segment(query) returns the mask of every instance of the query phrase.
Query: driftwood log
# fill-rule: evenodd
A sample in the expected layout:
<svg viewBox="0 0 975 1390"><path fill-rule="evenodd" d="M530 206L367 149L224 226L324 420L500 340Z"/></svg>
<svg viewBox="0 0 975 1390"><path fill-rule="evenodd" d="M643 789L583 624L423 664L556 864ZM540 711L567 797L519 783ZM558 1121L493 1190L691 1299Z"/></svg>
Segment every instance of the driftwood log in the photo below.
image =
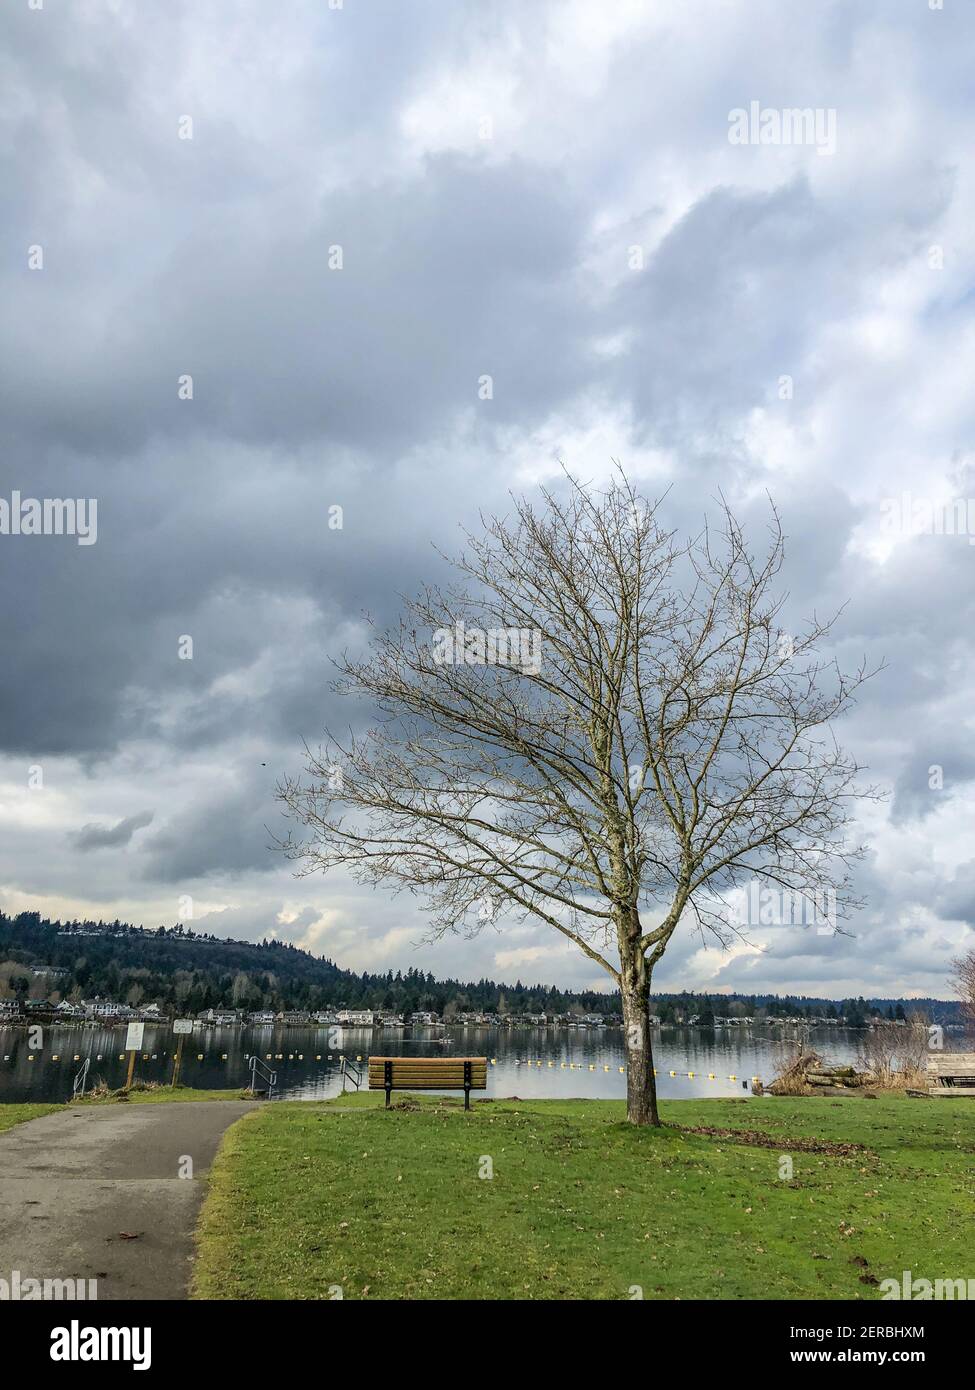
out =
<svg viewBox="0 0 975 1390"><path fill-rule="evenodd" d="M819 1055L814 1052L800 1052L785 1066L780 1074L768 1089L770 1094L787 1095L809 1094L828 1090L861 1088L873 1080L867 1072L859 1072L852 1066L827 1066Z"/></svg>
<svg viewBox="0 0 975 1390"><path fill-rule="evenodd" d="M814 1071L806 1072L804 1078L807 1085L823 1088L859 1088L867 1082L869 1076L865 1073L857 1073L852 1067L827 1071Z"/></svg>

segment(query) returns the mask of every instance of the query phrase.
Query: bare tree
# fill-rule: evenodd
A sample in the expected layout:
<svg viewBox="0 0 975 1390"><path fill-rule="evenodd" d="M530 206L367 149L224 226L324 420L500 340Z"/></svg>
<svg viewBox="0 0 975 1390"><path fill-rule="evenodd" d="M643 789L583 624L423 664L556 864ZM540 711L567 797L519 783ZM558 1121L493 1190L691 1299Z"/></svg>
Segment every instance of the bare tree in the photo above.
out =
<svg viewBox="0 0 975 1390"><path fill-rule="evenodd" d="M857 765L832 740L827 725L847 708L867 671L848 676L817 653L832 624L815 621L790 638L776 626L783 599L771 591L783 559L783 537L773 508L764 559L751 556L739 524L722 501L720 529L679 544L621 473L603 493L568 478L564 496L544 490L540 508L515 498L511 517L486 519L458 559L450 588L428 587L408 602L397 629L377 634L368 660L342 659L337 688L367 699L379 715L375 727L310 752L306 778L286 779L277 790L287 813L312 833L283 843L302 873L345 866L366 883L403 886L422 897L431 914L431 936L475 932L512 915L542 922L569 939L616 983L621 993L628 1059L628 1119L658 1125L648 1012L652 974L682 919L727 943L738 929L726 911L729 891L750 877L810 901L831 894L841 917L852 903L849 869L861 849L847 843L846 829L856 788Z"/></svg>
<svg viewBox="0 0 975 1390"><path fill-rule="evenodd" d="M975 1026L975 948L973 948L952 962L954 973L952 982L961 999L969 1023Z"/></svg>

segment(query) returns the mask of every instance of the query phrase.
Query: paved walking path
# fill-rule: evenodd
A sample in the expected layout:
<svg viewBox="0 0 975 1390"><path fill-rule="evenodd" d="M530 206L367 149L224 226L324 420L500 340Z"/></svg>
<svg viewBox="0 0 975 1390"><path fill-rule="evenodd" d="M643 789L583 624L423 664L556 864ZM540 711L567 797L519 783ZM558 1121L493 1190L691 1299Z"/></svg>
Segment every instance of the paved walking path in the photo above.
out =
<svg viewBox="0 0 975 1390"><path fill-rule="evenodd" d="M249 1101L198 1101L72 1107L22 1124L0 1134L0 1278L8 1280L18 1270L22 1279L97 1279L97 1299L185 1299L193 1254L192 1237L204 1192L204 1179L225 1129L258 1103ZM178 1176L186 1156L192 1159L192 1179Z"/></svg>

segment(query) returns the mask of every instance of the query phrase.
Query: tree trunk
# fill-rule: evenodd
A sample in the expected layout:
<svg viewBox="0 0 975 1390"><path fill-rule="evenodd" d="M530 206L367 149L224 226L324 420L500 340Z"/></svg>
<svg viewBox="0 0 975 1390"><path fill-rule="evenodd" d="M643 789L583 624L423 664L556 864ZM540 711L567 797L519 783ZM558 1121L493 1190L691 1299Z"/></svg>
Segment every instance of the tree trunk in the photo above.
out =
<svg viewBox="0 0 975 1390"><path fill-rule="evenodd" d="M624 967L621 985L627 1060L627 1119L631 1124L659 1126L661 1122L658 1116L649 1019L649 980L642 955L628 968Z"/></svg>

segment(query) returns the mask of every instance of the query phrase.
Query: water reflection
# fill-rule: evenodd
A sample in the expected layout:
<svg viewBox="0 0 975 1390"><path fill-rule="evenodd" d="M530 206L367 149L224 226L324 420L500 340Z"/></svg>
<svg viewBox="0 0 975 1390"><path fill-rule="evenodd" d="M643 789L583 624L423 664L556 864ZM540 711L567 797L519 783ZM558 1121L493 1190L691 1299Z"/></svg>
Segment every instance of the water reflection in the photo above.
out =
<svg viewBox="0 0 975 1390"><path fill-rule="evenodd" d="M486 1056L496 1063L488 1068L488 1096L623 1098L625 1089L623 1034L619 1027L502 1029L469 1025L436 1029L388 1030L274 1025L243 1028L198 1027L185 1042L180 1080L193 1088L233 1088L249 1082L248 1059L252 1053L276 1067L280 1097L295 1099L330 1098L341 1090L339 1053L364 1062L370 1055ZM756 1075L768 1081L782 1058L793 1050L797 1036L832 1061L854 1062L862 1032L836 1028L755 1028L711 1029L666 1028L654 1030L654 1058L662 1097L745 1095L742 1083ZM89 1083L121 1087L126 1075L125 1028L64 1026L44 1030L44 1047L29 1049L26 1030L0 1026L0 1101L62 1101L70 1098L73 1076L90 1056ZM144 1049L137 1058L137 1079L169 1083L177 1040L168 1025L146 1025Z"/></svg>

